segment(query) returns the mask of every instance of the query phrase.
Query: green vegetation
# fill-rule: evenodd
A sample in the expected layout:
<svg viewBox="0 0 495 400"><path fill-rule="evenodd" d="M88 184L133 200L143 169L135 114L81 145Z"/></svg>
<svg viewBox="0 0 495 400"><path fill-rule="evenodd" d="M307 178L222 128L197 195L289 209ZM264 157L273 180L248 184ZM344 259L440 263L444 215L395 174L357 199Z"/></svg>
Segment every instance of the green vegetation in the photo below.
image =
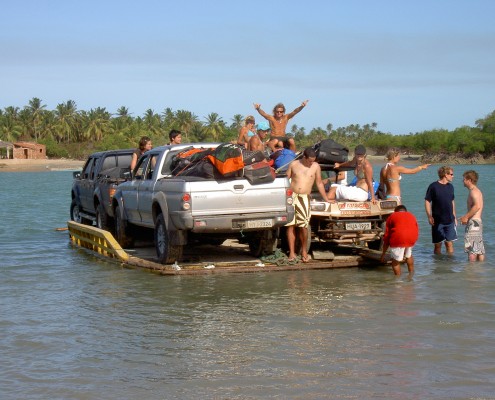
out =
<svg viewBox="0 0 495 400"><path fill-rule="evenodd" d="M145 135L151 137L154 146L168 143L168 133L172 128L183 131L183 142L228 142L236 139L244 117L239 114L234 115L228 125L216 112L209 113L202 121L190 111L165 108L161 114L148 109L142 117L132 117L127 108L122 106L113 114L101 107L87 111L77 110L76 103L71 100L58 104L55 110L47 110L40 99L34 98L23 108L9 106L0 111L0 140L11 142L22 141L33 141L47 145L48 157L84 159L89 153L100 150L136 147L140 138ZM444 130L434 130L405 135L396 135L378 131L376 123L335 128L329 123L325 129L318 127L306 133L305 128L292 125L290 133L300 149L309 146L326 138L331 138L352 149L356 145L361 143L381 154L393 147L416 154L435 153L461 154L467 156L479 153L486 157L495 153L495 111L485 117L476 121L476 127L462 126L452 131Z"/></svg>

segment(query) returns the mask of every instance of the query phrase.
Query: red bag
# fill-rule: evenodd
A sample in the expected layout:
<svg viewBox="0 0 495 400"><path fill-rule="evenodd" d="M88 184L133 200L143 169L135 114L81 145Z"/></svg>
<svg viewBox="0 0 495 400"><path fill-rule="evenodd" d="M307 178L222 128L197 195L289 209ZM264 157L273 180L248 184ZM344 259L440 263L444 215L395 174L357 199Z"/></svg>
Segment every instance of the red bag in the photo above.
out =
<svg viewBox="0 0 495 400"><path fill-rule="evenodd" d="M261 161L244 167L244 177L253 185L273 182L275 180L276 176L274 169L270 166L269 162L265 161Z"/></svg>

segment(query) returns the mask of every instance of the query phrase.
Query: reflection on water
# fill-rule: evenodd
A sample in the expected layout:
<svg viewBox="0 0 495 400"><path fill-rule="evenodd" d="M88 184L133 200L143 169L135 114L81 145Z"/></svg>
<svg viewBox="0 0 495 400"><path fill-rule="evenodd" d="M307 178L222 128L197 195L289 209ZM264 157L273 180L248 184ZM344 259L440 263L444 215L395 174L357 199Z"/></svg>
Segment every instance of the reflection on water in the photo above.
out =
<svg viewBox="0 0 495 400"><path fill-rule="evenodd" d="M67 221L71 178L70 171L33 174L0 174L1 187L16 185L34 193L19 200L19 192L1 190L0 247L2 275L0 295L1 354L0 387L3 399L91 399L98 398L195 399L199 398L244 399L268 398L317 399L325 398L346 399L362 398L413 399L492 398L495 391L494 342L494 265L489 256L485 263L469 264L458 241L454 256L433 256L428 227L425 223L422 199L426 188L424 177L406 176L403 181L406 203L418 218L421 231L420 240L415 249L416 273L413 278L395 278L388 267L318 271L259 272L255 274L164 277L138 270L123 268L70 246L66 232L55 232ZM486 224L487 246L489 253L494 237L492 224ZM458 208L464 206L466 193L456 186ZM481 183L488 184L483 178L492 167L483 166ZM492 211L487 209L485 220L493 218ZM487 204L492 195L486 190Z"/></svg>

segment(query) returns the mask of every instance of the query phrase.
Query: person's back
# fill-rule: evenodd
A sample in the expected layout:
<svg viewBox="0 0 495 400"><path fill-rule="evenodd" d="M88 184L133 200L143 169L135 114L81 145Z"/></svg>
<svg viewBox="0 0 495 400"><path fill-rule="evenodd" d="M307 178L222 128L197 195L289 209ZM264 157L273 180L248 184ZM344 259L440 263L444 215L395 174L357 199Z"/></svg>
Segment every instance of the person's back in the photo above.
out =
<svg viewBox="0 0 495 400"><path fill-rule="evenodd" d="M386 227L387 227L386 233L387 239L390 244L390 247L413 247L419 236L419 230L416 218L413 214L407 211L393 212L387 219Z"/></svg>

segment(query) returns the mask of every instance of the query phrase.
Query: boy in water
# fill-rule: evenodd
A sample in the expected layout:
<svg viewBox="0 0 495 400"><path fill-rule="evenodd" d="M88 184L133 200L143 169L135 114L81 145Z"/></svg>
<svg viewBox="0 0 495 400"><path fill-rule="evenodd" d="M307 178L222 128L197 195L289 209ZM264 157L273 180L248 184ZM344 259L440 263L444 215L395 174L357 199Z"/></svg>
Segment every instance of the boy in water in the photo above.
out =
<svg viewBox="0 0 495 400"><path fill-rule="evenodd" d="M463 185L470 191L467 200L467 213L463 216L459 218L461 224L466 225L464 245L465 251L468 255L469 261L484 261L485 255L483 240L482 219L481 219L483 207L483 195L481 191L477 186L478 179L479 177L477 172L473 170L469 170L463 173Z"/></svg>

